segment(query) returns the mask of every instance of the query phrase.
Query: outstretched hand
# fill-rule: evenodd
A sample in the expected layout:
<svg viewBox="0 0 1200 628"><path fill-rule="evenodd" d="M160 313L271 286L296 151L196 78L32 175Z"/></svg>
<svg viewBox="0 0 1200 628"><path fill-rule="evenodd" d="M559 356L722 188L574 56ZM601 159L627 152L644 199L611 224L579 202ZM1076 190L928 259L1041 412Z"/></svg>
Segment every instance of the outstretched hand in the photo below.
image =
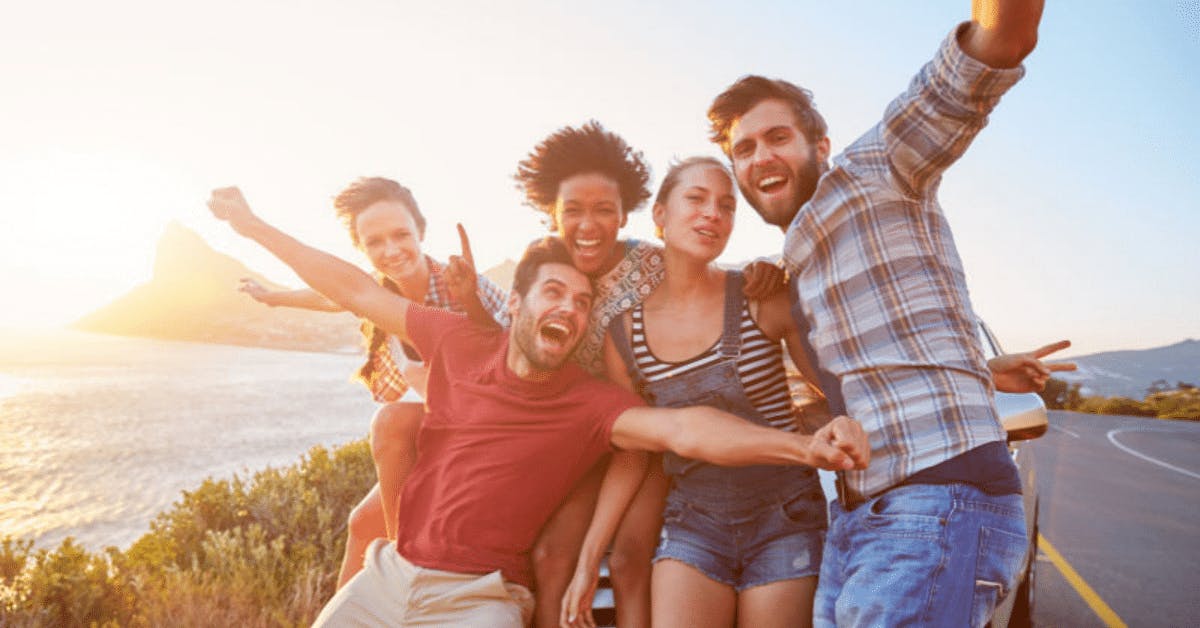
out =
<svg viewBox="0 0 1200 628"><path fill-rule="evenodd" d="M575 573L564 594L560 612L560 628L592 628L596 626L592 610L592 603L598 582L598 574L596 570L576 569Z"/></svg>
<svg viewBox="0 0 1200 628"><path fill-rule="evenodd" d="M270 305L274 305L266 302L266 296L270 291L254 279L249 277L242 277L239 281L238 291L245 293L256 301Z"/></svg>
<svg viewBox="0 0 1200 628"><path fill-rule="evenodd" d="M213 190L207 203L208 208L217 219L227 221L239 234L247 235L247 231L257 219L251 210L241 191L236 187L226 187Z"/></svg>
<svg viewBox="0 0 1200 628"><path fill-rule="evenodd" d="M861 424L856 420L844 415L835 417L812 435L809 447L809 452L812 459L810 466L828 470L867 469L870 459L870 447L867 435Z"/></svg>
<svg viewBox="0 0 1200 628"><path fill-rule="evenodd" d="M1044 363L1040 359L1070 346L1070 340L1061 340L1027 352L1001 355L989 360L988 365L998 391L1013 393L1041 392L1053 372L1072 371L1076 370L1076 364L1070 362L1056 363Z"/></svg>
<svg viewBox="0 0 1200 628"><path fill-rule="evenodd" d="M477 274L468 237L463 226L460 222L457 227L460 238L461 250L461 255L450 255L444 276L448 288L460 303L467 303L473 298L477 291Z"/></svg>

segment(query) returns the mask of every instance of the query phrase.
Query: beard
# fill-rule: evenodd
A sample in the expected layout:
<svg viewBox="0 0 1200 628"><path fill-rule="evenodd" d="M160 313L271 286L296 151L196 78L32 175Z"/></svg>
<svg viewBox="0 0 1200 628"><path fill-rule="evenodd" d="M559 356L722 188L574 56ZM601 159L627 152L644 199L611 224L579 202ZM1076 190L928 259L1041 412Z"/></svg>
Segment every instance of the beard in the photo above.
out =
<svg viewBox="0 0 1200 628"><path fill-rule="evenodd" d="M551 371L559 369L574 353L578 345L578 338L569 350L561 354L553 355L539 348L538 343L539 332L536 318L523 302L513 322L511 332L518 349L531 366L540 371Z"/></svg>
<svg viewBox="0 0 1200 628"><path fill-rule="evenodd" d="M789 172L789 192L781 198L763 199L759 190L752 183L746 184L739 180L738 185L743 196L766 222L786 230L802 206L810 200L814 194L821 176L827 168L818 160L815 148L810 148L808 157L795 172Z"/></svg>

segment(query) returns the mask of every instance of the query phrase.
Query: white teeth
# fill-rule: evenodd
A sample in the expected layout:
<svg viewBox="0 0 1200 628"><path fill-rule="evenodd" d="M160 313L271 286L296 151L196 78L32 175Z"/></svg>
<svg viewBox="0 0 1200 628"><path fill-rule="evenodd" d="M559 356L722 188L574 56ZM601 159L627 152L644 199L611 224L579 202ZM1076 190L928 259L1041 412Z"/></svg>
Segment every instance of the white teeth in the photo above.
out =
<svg viewBox="0 0 1200 628"><path fill-rule="evenodd" d="M591 239L587 240L577 239L575 241L577 246L584 247L591 247L599 245L601 241L598 239Z"/></svg>
<svg viewBox="0 0 1200 628"><path fill-rule="evenodd" d="M784 181L784 177L777 175L764 178L759 181L758 186L761 190L767 187Z"/></svg>
<svg viewBox="0 0 1200 628"><path fill-rule="evenodd" d="M702 229L698 229L697 232L704 236L716 238L716 233L711 231Z"/></svg>
<svg viewBox="0 0 1200 628"><path fill-rule="evenodd" d="M552 322L547 324L546 327L547 329L551 329L562 332L564 334L568 334L569 330L567 326L563 324L559 323Z"/></svg>

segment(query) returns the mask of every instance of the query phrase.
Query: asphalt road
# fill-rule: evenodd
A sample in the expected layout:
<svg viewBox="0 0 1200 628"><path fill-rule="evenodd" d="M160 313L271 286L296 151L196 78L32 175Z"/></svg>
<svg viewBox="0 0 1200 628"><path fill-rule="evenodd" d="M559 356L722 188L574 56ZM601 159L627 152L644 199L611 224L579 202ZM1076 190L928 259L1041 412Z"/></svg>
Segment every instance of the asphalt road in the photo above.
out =
<svg viewBox="0 0 1200 628"><path fill-rule="evenodd" d="M1078 575L1060 569L1044 552L1039 558L1035 594L1035 621L1038 626L1093 626L1126 624L1130 626L1200 626L1200 422L1178 421L1083 414L1051 411L1049 433L1031 444L1037 458L1041 534ZM1113 616L1097 610L1096 599L1111 609ZM1095 592L1089 605L1087 587Z"/></svg>

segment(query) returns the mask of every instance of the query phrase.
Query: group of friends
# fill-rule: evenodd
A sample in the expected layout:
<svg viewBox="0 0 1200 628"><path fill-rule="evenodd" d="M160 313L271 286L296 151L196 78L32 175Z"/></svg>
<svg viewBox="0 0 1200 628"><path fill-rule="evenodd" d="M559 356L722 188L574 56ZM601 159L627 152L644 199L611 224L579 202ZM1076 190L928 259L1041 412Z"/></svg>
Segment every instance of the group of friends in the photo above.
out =
<svg viewBox="0 0 1200 628"><path fill-rule="evenodd" d="M213 214L290 265L312 289L276 293L248 280L241 289L267 304L353 312L362 318L369 356L358 374L382 405L371 425L371 446L379 481L352 513L338 590L314 625L588 626L601 562L607 553L619 626L983 625L1016 578L1027 541L1020 484L992 398L994 391L1040 390L1054 368L1039 359L1066 344L985 360L957 251L935 193L943 173L966 149L1003 93L1022 76L1021 61L1035 46L1040 0L975 0L973 20L957 26L878 123L831 162L826 126L808 91L782 80L744 76L716 97L708 110L713 139L730 162L700 155L672 163L650 204L659 244L620 236L629 214L650 201L649 170L641 153L597 122L561 128L540 142L518 166L516 177L530 207L547 214L552 233L524 250L509 293L476 272L467 236L460 225L462 252L443 264L422 252L426 221L411 191L389 178L359 178L333 200L336 211L377 275L303 244L255 215L237 187L214 190L208 204ZM765 221L786 231L782 268L762 261L731 271L716 264L733 230L736 188ZM790 392L783 351L823 402L799 411ZM817 468L837 471L838 499L827 507Z"/></svg>

